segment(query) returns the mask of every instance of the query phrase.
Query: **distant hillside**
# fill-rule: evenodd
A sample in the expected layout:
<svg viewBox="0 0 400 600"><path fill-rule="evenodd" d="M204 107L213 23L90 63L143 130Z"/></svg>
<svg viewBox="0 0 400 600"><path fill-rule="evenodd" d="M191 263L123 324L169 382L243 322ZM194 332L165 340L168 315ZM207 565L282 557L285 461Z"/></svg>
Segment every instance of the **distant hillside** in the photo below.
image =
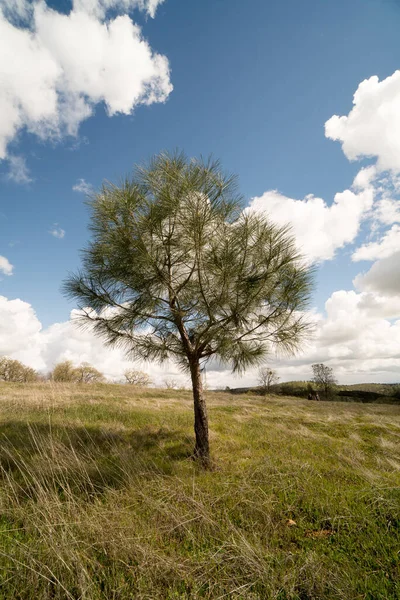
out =
<svg viewBox="0 0 400 600"><path fill-rule="evenodd" d="M332 399L338 401L380 402L381 403L400 403L400 383L358 383L360 384L342 385L336 386ZM273 394L303 398L307 398L311 388L316 391L317 387L314 382L304 381L291 381L272 385L269 391ZM261 394L261 387L248 387L246 388L228 388L224 391L234 394L241 394L250 393Z"/></svg>
<svg viewBox="0 0 400 600"><path fill-rule="evenodd" d="M400 387L400 383L365 383L359 383L361 384L343 385L339 386L340 389L345 390L352 390L370 392L375 392L381 395L392 395L395 387Z"/></svg>

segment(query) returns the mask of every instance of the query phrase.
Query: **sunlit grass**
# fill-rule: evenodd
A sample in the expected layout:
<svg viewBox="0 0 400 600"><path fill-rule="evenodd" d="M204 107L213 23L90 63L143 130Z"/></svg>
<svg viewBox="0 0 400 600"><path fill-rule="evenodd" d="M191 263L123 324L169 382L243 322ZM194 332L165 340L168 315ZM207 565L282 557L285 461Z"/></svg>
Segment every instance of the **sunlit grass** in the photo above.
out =
<svg viewBox="0 0 400 600"><path fill-rule="evenodd" d="M265 398L212 393L208 394L211 444L215 467L212 472L200 470L191 459L193 444L193 418L190 393L99 384L91 386L42 384L26 386L0 384L0 449L1 469L0 502L0 598L147 599L230 598L257 599L399 599L400 497L400 406L313 402L287 398Z"/></svg>

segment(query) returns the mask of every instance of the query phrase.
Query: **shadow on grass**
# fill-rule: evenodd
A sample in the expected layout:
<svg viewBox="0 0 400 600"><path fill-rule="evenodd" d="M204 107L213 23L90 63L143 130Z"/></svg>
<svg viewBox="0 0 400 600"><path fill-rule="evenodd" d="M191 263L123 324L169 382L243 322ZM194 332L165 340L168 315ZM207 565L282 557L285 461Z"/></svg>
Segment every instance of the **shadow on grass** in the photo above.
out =
<svg viewBox="0 0 400 600"><path fill-rule="evenodd" d="M136 481L137 477L146 478L173 474L179 462L187 460L192 456L193 441L180 431L145 428L134 431L116 431L101 427L64 426L38 423L32 424L16 421L11 421L0 425L0 479L15 487L14 492L21 498L35 498L42 492L55 492L60 496L84 496L94 498L102 494L108 489L120 489Z"/></svg>

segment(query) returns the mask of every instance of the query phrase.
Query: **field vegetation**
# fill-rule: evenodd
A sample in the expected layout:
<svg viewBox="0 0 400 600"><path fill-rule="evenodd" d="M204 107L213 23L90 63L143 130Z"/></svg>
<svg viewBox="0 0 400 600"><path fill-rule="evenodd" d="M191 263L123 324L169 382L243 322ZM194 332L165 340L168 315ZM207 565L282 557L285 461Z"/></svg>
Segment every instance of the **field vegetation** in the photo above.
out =
<svg viewBox="0 0 400 600"><path fill-rule="evenodd" d="M213 470L203 470L191 457L194 446L192 397L190 392L103 384L60 384L51 382L32 384L0 383L0 599L83 599L87 600L138 599L266 599L289 600L326 599L383 600L400 598L400 406L343 402L312 402L298 398L208 393Z"/></svg>

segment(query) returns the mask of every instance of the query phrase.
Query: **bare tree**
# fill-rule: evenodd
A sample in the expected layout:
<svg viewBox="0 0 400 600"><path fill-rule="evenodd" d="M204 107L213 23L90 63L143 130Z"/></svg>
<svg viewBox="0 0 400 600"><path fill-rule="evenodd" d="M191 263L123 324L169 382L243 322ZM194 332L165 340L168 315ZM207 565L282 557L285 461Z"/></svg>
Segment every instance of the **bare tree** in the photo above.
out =
<svg viewBox="0 0 400 600"><path fill-rule="evenodd" d="M269 394L271 386L279 381L279 378L276 371L268 367L261 367L258 372L258 380L260 384L262 391L264 395Z"/></svg>
<svg viewBox="0 0 400 600"><path fill-rule="evenodd" d="M325 398L328 398L332 393L337 381L334 375L333 369L322 363L317 363L312 365L313 375L313 380L317 385L324 393Z"/></svg>
<svg viewBox="0 0 400 600"><path fill-rule="evenodd" d="M170 390L172 389L176 389L179 387L177 382L175 379L167 377L167 378L164 379L163 383L166 389Z"/></svg>
<svg viewBox="0 0 400 600"><path fill-rule="evenodd" d="M143 371L130 369L124 372L124 376L128 384L143 387L148 387L151 383L151 379L149 375Z"/></svg>

